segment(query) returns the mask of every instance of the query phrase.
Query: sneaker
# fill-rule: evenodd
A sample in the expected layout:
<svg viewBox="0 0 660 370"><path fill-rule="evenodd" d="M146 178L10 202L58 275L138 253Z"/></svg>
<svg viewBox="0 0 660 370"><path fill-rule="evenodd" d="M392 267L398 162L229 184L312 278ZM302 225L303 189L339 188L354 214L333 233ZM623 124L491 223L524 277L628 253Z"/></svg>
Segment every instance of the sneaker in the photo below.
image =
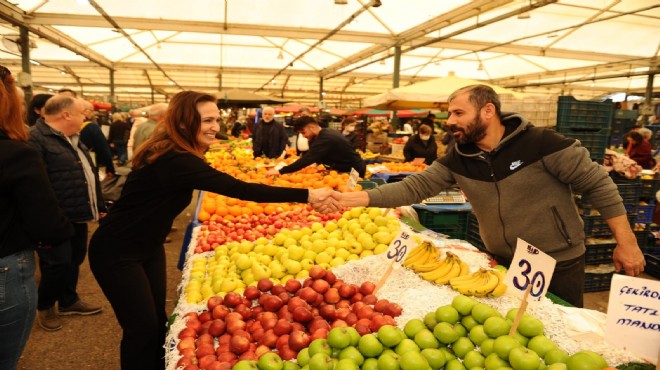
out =
<svg viewBox="0 0 660 370"><path fill-rule="evenodd" d="M47 331L53 332L62 329L62 324L55 310L55 307L51 307L51 308L43 310L38 310L37 320L40 327Z"/></svg>
<svg viewBox="0 0 660 370"><path fill-rule="evenodd" d="M92 306L86 303L79 299L74 304L68 307L59 307L59 316L76 315L89 315L96 314L102 311L102 307L98 306Z"/></svg>

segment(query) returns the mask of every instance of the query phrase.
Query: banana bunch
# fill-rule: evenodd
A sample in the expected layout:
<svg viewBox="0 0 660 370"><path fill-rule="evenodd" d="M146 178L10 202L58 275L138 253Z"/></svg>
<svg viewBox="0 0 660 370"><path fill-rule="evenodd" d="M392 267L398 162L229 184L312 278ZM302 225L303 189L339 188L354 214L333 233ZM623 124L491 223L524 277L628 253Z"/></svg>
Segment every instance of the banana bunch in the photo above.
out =
<svg viewBox="0 0 660 370"><path fill-rule="evenodd" d="M453 253L448 252L444 259L422 264L413 264L409 267L420 274L422 278L440 285L447 284L450 280L450 279L469 274L469 266Z"/></svg>
<svg viewBox="0 0 660 370"><path fill-rule="evenodd" d="M407 255L402 264L405 267L411 268L412 265L419 265L428 263L433 262L437 260L440 254L437 248L431 243L427 241L423 241L412 249L410 253Z"/></svg>
<svg viewBox="0 0 660 370"><path fill-rule="evenodd" d="M464 295L471 296L483 297L487 296L492 297L498 297L504 294L507 290L507 286L504 282L505 273L502 270L481 268L472 274L457 277L450 279L449 283L453 289Z"/></svg>

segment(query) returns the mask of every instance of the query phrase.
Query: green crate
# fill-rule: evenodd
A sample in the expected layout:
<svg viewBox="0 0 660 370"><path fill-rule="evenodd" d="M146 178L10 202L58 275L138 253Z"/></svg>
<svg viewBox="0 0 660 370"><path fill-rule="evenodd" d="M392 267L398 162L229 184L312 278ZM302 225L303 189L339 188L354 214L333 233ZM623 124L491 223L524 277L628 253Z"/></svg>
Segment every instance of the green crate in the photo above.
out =
<svg viewBox="0 0 660 370"><path fill-rule="evenodd" d="M579 140L582 146L586 148L589 151L591 160L602 162L605 156L605 149L609 147L610 137L609 129L605 128L595 131L587 131L579 129L569 128L563 128L557 126L559 133L565 136Z"/></svg>
<svg viewBox="0 0 660 370"><path fill-rule="evenodd" d="M558 102L557 123L557 127L561 129L567 128L588 129L597 130L610 127L613 118L614 108L611 100L607 100L603 102L589 101L580 101L571 96L560 96Z"/></svg>
<svg viewBox="0 0 660 370"><path fill-rule="evenodd" d="M456 211L436 213L428 210L421 209L417 209L420 224L433 231L447 235L452 238L465 240L467 235L468 223L468 217L471 212L469 211Z"/></svg>
<svg viewBox="0 0 660 370"><path fill-rule="evenodd" d="M585 273L585 279L584 292L591 292L606 291L610 289L612 279L614 272L608 273Z"/></svg>
<svg viewBox="0 0 660 370"><path fill-rule="evenodd" d="M372 189L378 187L378 184L375 182L367 180L361 180L356 183L362 186L360 187L364 190Z"/></svg>
<svg viewBox="0 0 660 370"><path fill-rule="evenodd" d="M591 265L605 264L612 263L612 257L614 249L618 245L615 243L606 243L602 244L586 244L585 263Z"/></svg>
<svg viewBox="0 0 660 370"><path fill-rule="evenodd" d="M615 120L621 119L622 120L630 120L634 121L638 118L639 114L640 113L636 110L625 110L619 109L614 111L614 116Z"/></svg>

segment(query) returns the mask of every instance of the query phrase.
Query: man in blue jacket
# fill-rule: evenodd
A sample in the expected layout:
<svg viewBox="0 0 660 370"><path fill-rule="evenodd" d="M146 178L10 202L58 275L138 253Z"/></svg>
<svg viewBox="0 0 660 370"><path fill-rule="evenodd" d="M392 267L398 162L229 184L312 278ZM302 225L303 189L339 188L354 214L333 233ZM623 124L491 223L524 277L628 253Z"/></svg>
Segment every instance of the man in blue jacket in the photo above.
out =
<svg viewBox="0 0 660 370"><path fill-rule="evenodd" d="M75 233L72 239L52 248L39 250L41 277L38 293L38 324L47 331L55 331L61 329L62 325L58 315L88 315L100 312L102 307L93 306L82 301L76 291L79 269L86 256L87 248L87 221L96 221L104 215L105 210L97 170L94 166L87 149L80 139L79 131L85 118L84 112L85 108L82 100L63 95L57 95L48 100L44 108L44 118L39 120L30 130L30 143L41 155L45 163L50 183L66 216L74 225ZM59 312L54 307L58 302Z"/></svg>

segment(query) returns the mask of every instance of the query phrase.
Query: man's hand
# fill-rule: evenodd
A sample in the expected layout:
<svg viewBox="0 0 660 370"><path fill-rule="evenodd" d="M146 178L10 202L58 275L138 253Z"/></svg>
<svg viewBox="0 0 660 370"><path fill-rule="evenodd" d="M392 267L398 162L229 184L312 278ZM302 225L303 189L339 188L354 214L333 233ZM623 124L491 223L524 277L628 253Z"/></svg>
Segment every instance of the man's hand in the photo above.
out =
<svg viewBox="0 0 660 370"><path fill-rule="evenodd" d="M279 170L273 168L273 169L268 170L266 173L266 175L271 176L280 175L280 174Z"/></svg>
<svg viewBox="0 0 660 370"><path fill-rule="evenodd" d="M321 213L329 213L336 212L343 209L340 201L341 193L336 192L331 189L327 188L323 188L319 189L315 189L309 190L309 196L308 201L312 206L315 210Z"/></svg>
<svg viewBox="0 0 660 370"><path fill-rule="evenodd" d="M628 245L617 245L613 253L613 259L615 266L615 270L618 272L623 269L628 276L637 276L643 271L646 264L644 256L640 249L636 245L632 246Z"/></svg>

